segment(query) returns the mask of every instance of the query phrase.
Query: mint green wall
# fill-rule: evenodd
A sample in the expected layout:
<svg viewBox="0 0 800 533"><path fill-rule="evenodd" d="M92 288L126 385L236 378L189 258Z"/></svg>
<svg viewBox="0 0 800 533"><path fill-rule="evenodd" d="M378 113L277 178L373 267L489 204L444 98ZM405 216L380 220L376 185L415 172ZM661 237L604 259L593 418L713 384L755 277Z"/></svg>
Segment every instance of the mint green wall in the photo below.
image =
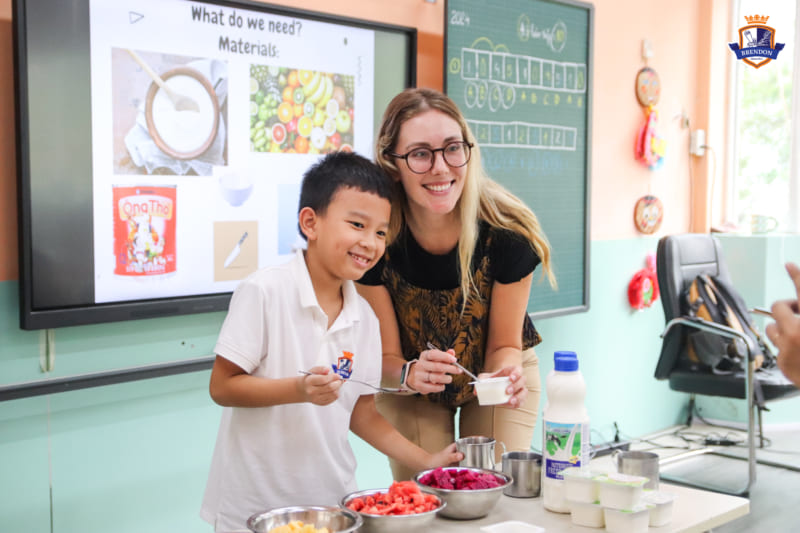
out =
<svg viewBox="0 0 800 533"><path fill-rule="evenodd" d="M210 528L197 517L221 410L207 396L208 371L0 403L0 514L5 532L50 533L51 516L55 533L153 532L209 533ZM629 240L592 242L590 312L536 321L544 340L538 348L543 378L552 368L552 351L566 349L577 351L587 384L587 401L595 443L613 438L613 422L617 422L624 436L634 437L681 422L687 398L652 378L660 346L663 313L659 304L639 313L628 308L625 289L632 275L645 265L645 254L656 249L655 237ZM210 355L224 313L60 329L55 332L55 370L49 374L53 377ZM766 304L773 298L790 296L786 283L781 283L782 261L800 259L800 238L775 241L772 237L740 242L726 238L724 244L737 284L748 299L750 290ZM39 370L40 333L18 330L16 281L0 283L0 386L47 377ZM353 444L359 458L358 483L363 488L387 486L390 478L386 459L353 436ZM795 422L800 400L777 402L765 419L766 424ZM710 417L741 420L737 407L713 401L701 405ZM537 424L534 447L542 437Z"/></svg>

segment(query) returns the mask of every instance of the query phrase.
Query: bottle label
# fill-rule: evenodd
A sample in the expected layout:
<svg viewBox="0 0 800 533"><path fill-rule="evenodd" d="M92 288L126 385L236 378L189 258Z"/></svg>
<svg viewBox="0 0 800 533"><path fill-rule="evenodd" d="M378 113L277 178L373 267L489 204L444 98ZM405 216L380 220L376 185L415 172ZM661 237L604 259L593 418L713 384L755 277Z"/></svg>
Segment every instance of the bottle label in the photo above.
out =
<svg viewBox="0 0 800 533"><path fill-rule="evenodd" d="M544 440L543 453L545 474L547 478L563 480L561 471L566 468L580 465L587 461L584 444L589 445L589 423L559 423L544 421Z"/></svg>

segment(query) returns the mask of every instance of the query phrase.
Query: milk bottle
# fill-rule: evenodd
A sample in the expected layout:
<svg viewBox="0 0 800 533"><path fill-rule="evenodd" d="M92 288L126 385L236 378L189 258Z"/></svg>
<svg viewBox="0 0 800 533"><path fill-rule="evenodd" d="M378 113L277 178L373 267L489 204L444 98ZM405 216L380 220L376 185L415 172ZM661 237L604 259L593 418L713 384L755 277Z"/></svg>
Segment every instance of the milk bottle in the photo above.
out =
<svg viewBox="0 0 800 533"><path fill-rule="evenodd" d="M590 440L589 417L584 403L586 392L585 382L580 372L577 355L570 351L556 351L554 355L554 368L547 377L546 382L547 402L543 411L542 482L541 486L543 506L550 511L562 513L570 512L565 496L564 481L560 471L568 467L587 465L589 460Z"/></svg>

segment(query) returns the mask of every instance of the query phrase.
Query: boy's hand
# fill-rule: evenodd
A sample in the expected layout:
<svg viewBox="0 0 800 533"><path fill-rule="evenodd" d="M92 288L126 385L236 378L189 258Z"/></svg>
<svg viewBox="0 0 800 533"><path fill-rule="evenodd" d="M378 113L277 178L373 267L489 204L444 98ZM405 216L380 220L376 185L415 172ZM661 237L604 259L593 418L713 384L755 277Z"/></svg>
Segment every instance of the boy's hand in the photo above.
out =
<svg viewBox="0 0 800 533"><path fill-rule="evenodd" d="M431 469L439 467L458 466L458 464L464 457L463 453L457 451L456 443L452 443L442 450L436 453L431 455L426 469Z"/></svg>
<svg viewBox="0 0 800 533"><path fill-rule="evenodd" d="M340 376L332 372L329 367L321 366L317 366L310 369L311 375L303 375L298 378L298 391L307 402L322 406L332 403L338 399L339 390L343 382Z"/></svg>

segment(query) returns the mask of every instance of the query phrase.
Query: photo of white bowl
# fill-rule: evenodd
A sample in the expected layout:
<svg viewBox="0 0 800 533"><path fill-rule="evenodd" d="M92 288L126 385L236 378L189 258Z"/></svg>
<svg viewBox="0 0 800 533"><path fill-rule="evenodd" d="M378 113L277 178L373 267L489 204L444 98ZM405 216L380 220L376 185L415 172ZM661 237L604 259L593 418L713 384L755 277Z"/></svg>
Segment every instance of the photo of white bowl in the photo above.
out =
<svg viewBox="0 0 800 533"><path fill-rule="evenodd" d="M223 197L231 206L236 207L240 206L248 199L252 192L254 186L251 180L245 174L232 172L221 175L219 179L220 189Z"/></svg>

